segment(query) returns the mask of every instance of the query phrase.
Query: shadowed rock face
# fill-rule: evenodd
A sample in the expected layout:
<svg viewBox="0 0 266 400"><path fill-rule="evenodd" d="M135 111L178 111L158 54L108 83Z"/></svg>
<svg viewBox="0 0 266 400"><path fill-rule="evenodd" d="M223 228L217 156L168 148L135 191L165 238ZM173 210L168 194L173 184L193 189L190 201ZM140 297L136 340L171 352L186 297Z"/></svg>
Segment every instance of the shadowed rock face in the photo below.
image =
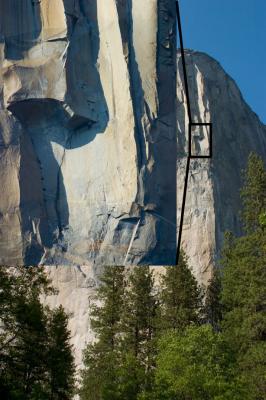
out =
<svg viewBox="0 0 266 400"><path fill-rule="evenodd" d="M241 170L245 167L249 153L254 150L266 160L266 127L261 123L256 115L244 101L239 90L234 82L225 72L217 62L208 56L199 52L187 51L186 55L193 120L197 122L213 122L213 160L193 160L191 164L186 205L182 243L189 257L189 263L200 284L206 285L219 256L221 248L224 230L231 230L236 234L240 232L239 213L240 202L239 191L241 184ZM99 283L100 267L87 266L63 267L46 267L47 273L53 283L59 290L58 294L45 299L48 304L55 306L62 304L70 313L70 324L77 365L81 366L82 358L82 351L86 343L91 342L94 336L90 323L90 314L91 306L95 296L95 289ZM178 67L177 84L177 117L178 125L177 129L179 146L177 177L178 197L177 201L179 218L182 193L183 188L181 184L185 171L187 143L187 116L180 56L178 53L177 60ZM198 145L203 151L205 143L203 136L198 141ZM159 273L163 273L164 268L153 268L155 276Z"/></svg>
<svg viewBox="0 0 266 400"><path fill-rule="evenodd" d="M0 135L1 167L0 180L3 191L0 203L0 262L6 264L96 264L174 264L176 249L176 114L175 0L39 0L0 0L0 93L1 109Z"/></svg>
<svg viewBox="0 0 266 400"><path fill-rule="evenodd" d="M44 263L54 285L59 288L59 294L44 300L53 306L61 304L71 313L70 323L77 364L81 364L81 350L94 336L90 326L90 309L102 264L174 264L176 245L176 214L179 222L187 151L188 122L180 55L177 56L177 91L175 71L175 2L170 0L0 0L0 263L9 265ZM186 58L193 122L213 122L213 160L192 160L190 171L182 241L192 269L199 282L206 285L219 255L224 231L240 232L239 218L241 174L250 152L256 150L266 161L266 129L244 101L236 85L216 61L201 53L186 51ZM206 151L206 138L201 131L193 144L197 152Z"/></svg>
<svg viewBox="0 0 266 400"><path fill-rule="evenodd" d="M239 213L241 205L240 196L240 189L243 185L242 172L246 167L249 154L253 151L260 155L266 162L266 127L262 124L257 116L245 102L237 86L231 77L227 75L218 62L207 55L202 53L188 50L186 54L186 60L192 117L193 122L213 122L213 159L197 159L191 160L183 230L182 235L182 246L189 258L189 262L194 273L200 283L206 284L211 276L213 268L217 263L219 259L225 231L229 230L238 235L241 231ZM184 94L184 90L181 57L178 51L177 60L178 73L177 82L177 127L178 143L177 180L177 217L179 220L182 194L182 180L185 174L188 131L187 108ZM206 137L202 134L195 138L195 144L203 155L206 150Z"/></svg>
<svg viewBox="0 0 266 400"><path fill-rule="evenodd" d="M187 133L188 123L180 55L177 58L177 104L175 100L175 3L170 0L151 1L133 0L40 0L0 0L0 255L0 264L26 264L98 265L105 264L171 264L175 262L176 239L176 214L179 223L187 150ZM245 166L249 152L255 151L266 159L265 127L245 103L236 85L216 61L201 53L186 51L186 57L193 122L213 122L213 160L192 160L190 171L182 243L194 272L200 282L206 283L220 252L224 230L240 231L238 213L240 202L241 171ZM206 138L201 131L193 144L196 152L206 152ZM177 153L177 175L175 170Z"/></svg>

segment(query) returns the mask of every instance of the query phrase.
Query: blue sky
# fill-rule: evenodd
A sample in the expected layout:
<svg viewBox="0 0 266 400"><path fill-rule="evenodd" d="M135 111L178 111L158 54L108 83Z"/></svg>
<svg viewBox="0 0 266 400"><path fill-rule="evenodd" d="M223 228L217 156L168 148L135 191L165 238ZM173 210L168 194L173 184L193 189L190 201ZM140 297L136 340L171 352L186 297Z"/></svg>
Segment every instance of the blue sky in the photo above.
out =
<svg viewBox="0 0 266 400"><path fill-rule="evenodd" d="M180 7L182 22L183 39L185 48L189 48L207 53L219 61L223 67L232 77L237 83L246 101L259 116L262 121L266 124L266 0L180 0Z"/></svg>

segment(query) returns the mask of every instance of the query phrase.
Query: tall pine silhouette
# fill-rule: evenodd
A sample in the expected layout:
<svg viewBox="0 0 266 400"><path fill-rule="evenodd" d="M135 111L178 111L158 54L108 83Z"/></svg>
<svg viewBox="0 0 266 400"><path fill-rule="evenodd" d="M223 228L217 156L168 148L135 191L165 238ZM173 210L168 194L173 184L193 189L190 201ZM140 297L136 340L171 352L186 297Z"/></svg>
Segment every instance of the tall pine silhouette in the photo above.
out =
<svg viewBox="0 0 266 400"><path fill-rule="evenodd" d="M222 329L227 341L230 345L237 361L237 371L239 378L247 385L248 399L256 400L265 398L266 388L265 380L266 370L265 360L266 356L266 315L266 241L265 228L261 221L261 217L266 211L266 171L262 161L256 154L251 154L245 174L245 183L242 192L243 203L242 218L246 233L238 239L232 235L227 234L223 255L222 293L221 298L223 309Z"/></svg>
<svg viewBox="0 0 266 400"><path fill-rule="evenodd" d="M119 376L119 368L121 356L121 318L123 310L124 300L124 267L106 266L100 279L101 282L96 294L96 302L91 311L91 324L96 336L96 342L88 345L84 353L84 369L81 376L82 378L80 392L80 398L86 400L97 400L120 399Z"/></svg>
<svg viewBox="0 0 266 400"><path fill-rule="evenodd" d="M188 266L186 257L182 251L178 266L167 267L164 275L162 276L161 281L160 304L158 320L158 328L163 331L168 329L181 330L192 323L197 324L201 321L202 297L201 291L194 276L192 274Z"/></svg>
<svg viewBox="0 0 266 400"><path fill-rule="evenodd" d="M130 363L133 368L131 370L131 384L130 393L123 393L130 399L135 399L138 394L142 392L148 392L151 390L153 370L155 363L155 343L156 327L155 322L157 303L156 293L154 291L154 282L153 273L148 266L140 266L138 267L133 267L129 276L127 288L125 295L125 303L122 322L123 342L123 361L127 367ZM130 376L124 376L124 385L130 378Z"/></svg>
<svg viewBox="0 0 266 400"><path fill-rule="evenodd" d="M74 360L70 343L70 334L67 326L68 318L62 308L51 310L40 302L40 295L55 293L42 267L20 267L12 268L0 267L0 320L1 324L0 337L0 397L4 399L47 400L72 399L75 387L75 371Z"/></svg>

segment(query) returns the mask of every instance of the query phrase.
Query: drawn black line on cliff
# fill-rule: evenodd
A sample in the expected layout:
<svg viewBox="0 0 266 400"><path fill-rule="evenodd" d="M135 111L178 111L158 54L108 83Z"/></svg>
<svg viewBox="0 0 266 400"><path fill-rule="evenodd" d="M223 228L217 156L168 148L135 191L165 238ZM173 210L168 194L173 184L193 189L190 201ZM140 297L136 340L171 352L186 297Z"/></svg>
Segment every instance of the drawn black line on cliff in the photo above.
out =
<svg viewBox="0 0 266 400"><path fill-rule="evenodd" d="M188 136L188 155L186 165L185 179L184 186L182 202L180 219L178 236L177 247L176 261L176 265L178 265L180 255L181 247L182 232L184 221L184 217L188 184L189 173L190 163L191 159L212 159L212 123L199 123L193 122L192 118L189 91L185 58L185 53L183 43L183 38L182 29L180 8L178 0L176 0L176 7L177 21L178 31L180 46L182 65L184 82L185 90L185 95L187 106L187 110L189 123ZM209 155L193 155L191 147L192 141L192 128L198 126L204 126L209 127Z"/></svg>

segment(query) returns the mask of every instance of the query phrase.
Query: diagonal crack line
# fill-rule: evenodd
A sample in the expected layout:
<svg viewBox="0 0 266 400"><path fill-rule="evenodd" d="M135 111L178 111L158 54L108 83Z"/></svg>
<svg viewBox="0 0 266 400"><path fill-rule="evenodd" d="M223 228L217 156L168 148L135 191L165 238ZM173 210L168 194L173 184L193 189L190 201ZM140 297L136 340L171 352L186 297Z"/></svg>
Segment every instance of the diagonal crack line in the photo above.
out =
<svg viewBox="0 0 266 400"><path fill-rule="evenodd" d="M136 235L141 219L142 218L140 218L135 227L133 231L132 235L126 255L124 260L123 265L126 266L127 261L129 254L129 253L131 249Z"/></svg>

